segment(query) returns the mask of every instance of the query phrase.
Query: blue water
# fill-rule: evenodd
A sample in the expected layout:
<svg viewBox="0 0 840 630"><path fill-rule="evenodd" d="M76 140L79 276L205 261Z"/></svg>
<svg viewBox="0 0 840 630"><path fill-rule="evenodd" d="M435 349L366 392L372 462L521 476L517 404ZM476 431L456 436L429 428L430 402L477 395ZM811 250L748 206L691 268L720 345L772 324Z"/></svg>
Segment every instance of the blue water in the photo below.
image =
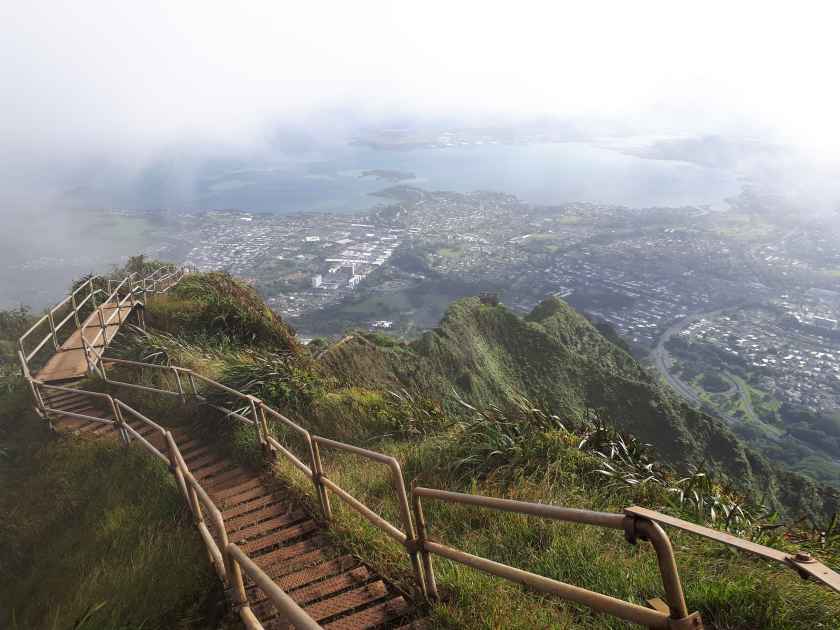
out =
<svg viewBox="0 0 840 630"><path fill-rule="evenodd" d="M684 162L645 159L584 143L548 143L521 145L492 144L399 151L347 146L328 156L241 168L234 172L219 172L199 183L196 206L284 213L313 210L328 211L350 211L364 209L383 202L370 194L393 183L359 175L363 170L384 169L415 173L416 179L402 182L428 189L461 191L486 190L510 193L529 203L549 205L580 201L623 205L633 207L707 205L718 208L725 206L723 200L738 193L741 187L734 173Z"/></svg>
<svg viewBox="0 0 840 630"><path fill-rule="evenodd" d="M180 165L177 161L161 163L134 184L104 190L103 196L80 199L81 208L188 209L235 209L283 214L304 211L352 212L387 203L383 198L370 195L394 183L359 175L366 170L382 169L415 173L416 178L404 183L428 189L461 191L486 190L511 193L528 203L550 205L581 201L636 207L702 205L725 207L725 199L741 191L737 178L733 172L681 162L643 159L581 142L520 145L478 145L402 151L389 151L344 145L304 157L281 155L230 164L212 163L199 169L200 175L186 185L169 185ZM103 272L129 254L144 251L154 256L161 244L160 232L145 225L143 218L121 219L108 228L98 213L80 210L64 212L46 208L40 214L3 212L8 229L0 235L0 308L24 302L38 308L56 300L73 279L86 272Z"/></svg>

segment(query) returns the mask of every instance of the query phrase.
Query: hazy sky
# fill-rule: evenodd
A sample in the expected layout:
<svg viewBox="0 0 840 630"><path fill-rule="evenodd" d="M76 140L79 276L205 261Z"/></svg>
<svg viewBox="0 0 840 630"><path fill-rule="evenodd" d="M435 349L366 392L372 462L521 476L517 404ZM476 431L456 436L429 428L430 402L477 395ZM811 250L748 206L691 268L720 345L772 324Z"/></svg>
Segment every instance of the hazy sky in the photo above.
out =
<svg viewBox="0 0 840 630"><path fill-rule="evenodd" d="M463 2L317 2L152 2L15 2L4 0L0 9L3 35L0 39L0 158L4 163L1 174L24 189L53 166L93 159L117 160L127 169L141 166L164 149L186 143L207 144L237 150L259 146L275 124L304 125L314 119L325 126L346 124L338 115L331 124L323 112L342 112L354 122L373 122L392 115L459 115L479 121L485 115L584 117L616 121L644 133L758 133L797 145L806 154L832 160L840 156L840 86L837 80L838 44L836 3L710 2Z"/></svg>

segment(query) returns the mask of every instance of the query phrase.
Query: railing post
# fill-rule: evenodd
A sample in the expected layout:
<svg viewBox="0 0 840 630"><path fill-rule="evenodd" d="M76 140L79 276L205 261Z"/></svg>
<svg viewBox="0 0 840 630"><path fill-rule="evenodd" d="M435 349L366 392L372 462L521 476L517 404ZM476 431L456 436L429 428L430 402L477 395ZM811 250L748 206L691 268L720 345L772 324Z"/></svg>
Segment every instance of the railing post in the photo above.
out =
<svg viewBox="0 0 840 630"><path fill-rule="evenodd" d="M100 326L102 332L103 340L102 338L103 348L107 343L107 333L103 311L104 311L104 303L101 307L97 309Z"/></svg>
<svg viewBox="0 0 840 630"><path fill-rule="evenodd" d="M22 339L18 338L18 352L20 359L22 371L23 376L26 378L29 374L28 362L26 358L26 353Z"/></svg>
<svg viewBox="0 0 840 630"><path fill-rule="evenodd" d="M186 396L179 373L178 369L173 366L172 369L175 376L176 381L179 395L182 403L186 403Z"/></svg>
<svg viewBox="0 0 840 630"><path fill-rule="evenodd" d="M267 448L268 444L267 436L263 434L263 425L262 425L255 400L254 396L248 396L254 421L257 429L257 434L260 445L264 450Z"/></svg>
<svg viewBox="0 0 840 630"><path fill-rule="evenodd" d="M48 311L48 319L51 331L52 340L55 348L55 350L59 350L59 345L52 310Z"/></svg>
<svg viewBox="0 0 840 630"><path fill-rule="evenodd" d="M433 564L431 555L425 547L425 542L427 538L427 526L421 502L421 497L415 494L412 488L412 503L417 531L417 541L418 547L421 557L425 579L425 588L424 590L428 597L434 600L438 600L439 596L434 575Z"/></svg>
<svg viewBox="0 0 840 630"><path fill-rule="evenodd" d="M129 442L130 442L127 430L125 429L123 416L120 409L113 397L109 396L108 398L111 405L115 423L122 439L124 445L128 446Z"/></svg>
<svg viewBox="0 0 840 630"><path fill-rule="evenodd" d="M310 445L312 460L312 464L313 478L320 501L324 519L329 523L332 519L332 514L330 501L328 491L322 480L324 475L320 451L317 441L310 436Z"/></svg>
<svg viewBox="0 0 840 630"><path fill-rule="evenodd" d="M81 339L82 347L86 363L87 369L89 375L93 373L93 369L91 364L90 353L87 341L84 336L84 331L82 331Z"/></svg>
<svg viewBox="0 0 840 630"><path fill-rule="evenodd" d="M417 542L417 537L411 516L411 510L408 500L403 476L401 467L396 459L392 459L391 463L389 467L392 473L392 478L398 501L407 539L405 545L417 581L423 595L427 597L427 590L418 554L419 549Z"/></svg>
<svg viewBox="0 0 840 630"><path fill-rule="evenodd" d="M669 606L671 618L676 620L685 619L689 615L672 546L669 538L659 524L648 520L627 515L625 519L625 535L630 543L634 545L636 537L650 541L655 551L666 595L666 601Z"/></svg>
<svg viewBox="0 0 840 630"><path fill-rule="evenodd" d="M75 295L75 292L71 292L71 303L73 308L74 318L76 328L79 328L81 326L80 321L78 314L78 308Z"/></svg>
<svg viewBox="0 0 840 630"><path fill-rule="evenodd" d="M233 590L234 608L238 608L248 606L248 600L246 591L240 566L229 550L227 545L224 550L224 554L229 566L230 584Z"/></svg>
<svg viewBox="0 0 840 630"><path fill-rule="evenodd" d="M188 372L188 377L192 390L194 396L198 396L198 391L193 372L191 371Z"/></svg>
<svg viewBox="0 0 840 630"><path fill-rule="evenodd" d="M195 515L194 509L192 504L183 473L181 469L177 454L177 447L171 432L166 431L165 436L170 463L170 470L175 477L178 485L191 512Z"/></svg>
<svg viewBox="0 0 840 630"><path fill-rule="evenodd" d="M260 423L265 441L264 447L267 455L272 455L276 452L269 439L270 434L264 405L260 400L257 405L259 412L258 422Z"/></svg>
<svg viewBox="0 0 840 630"><path fill-rule="evenodd" d="M98 307L96 300L96 291L93 285L93 278L88 279L89 292L93 308L95 311Z"/></svg>
<svg viewBox="0 0 840 630"><path fill-rule="evenodd" d="M25 359L25 353L20 349L18 353L21 364L22 373L23 377L28 383L32 393L37 411L41 415L46 419L49 419L49 416L45 410L46 406L40 393L40 391L31 377L28 366Z"/></svg>

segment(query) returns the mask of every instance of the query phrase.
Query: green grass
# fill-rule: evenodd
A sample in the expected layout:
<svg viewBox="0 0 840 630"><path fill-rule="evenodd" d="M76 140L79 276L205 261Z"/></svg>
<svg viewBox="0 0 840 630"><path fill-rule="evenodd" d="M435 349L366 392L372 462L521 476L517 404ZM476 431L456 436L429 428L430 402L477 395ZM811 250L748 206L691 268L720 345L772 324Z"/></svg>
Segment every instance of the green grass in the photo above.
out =
<svg viewBox="0 0 840 630"><path fill-rule="evenodd" d="M166 467L137 447L125 448L114 442L94 441L71 437L57 437L47 432L45 423L29 410L28 392L18 386L0 398L0 514L0 627L15 629L155 629L220 627L218 606L224 598L199 536Z"/></svg>
<svg viewBox="0 0 840 630"><path fill-rule="evenodd" d="M618 484L596 472L603 464L593 453L582 452L563 430L532 418L518 418L515 429L499 423L472 431L444 403L444 395L430 399L398 389L354 384L350 380L317 374L318 387L294 374L295 365L278 361L259 362L252 353L217 347L202 350L185 346L173 350L173 362L194 365L221 379L244 378L260 384L258 394L314 432L392 455L402 463L407 481L431 487L568 506L617 512L627 505L638 504L657 509L673 509L659 486ZM642 604L649 598L664 596L654 555L647 542L631 547L618 532L429 502L424 503L432 537L448 545L579 586ZM671 535L690 608L701 612L707 627L731 630L835 627L840 614L840 598L788 570L688 535ZM507 382L514 368L501 346L533 353L524 356L522 379L533 378L544 363L528 364L548 342L548 332L565 342L566 355L551 347L552 358L574 360L587 346L601 348L599 359L625 375L630 361L568 318L552 316L552 304L526 322L514 321L500 309L462 303L441 330L413 346L457 375L466 364L470 372L489 381L476 383L477 388ZM433 628L626 628L626 623L439 559L435 570L443 599L428 610ZM328 533L340 547L353 552L409 592L416 588L404 550L333 496L334 521ZM399 510L384 467L353 455L323 448L326 473L335 482L394 524L400 525ZM219 440L236 459L257 465L262 461L252 427L204 420L204 429ZM404 361L405 349L384 348L373 354L371 344L345 345L336 353L349 361L368 351L370 364L354 363L353 373L363 376L381 367L381 361ZM273 466L278 481L297 495L299 504L318 514L311 483L282 458ZM808 536L799 541L830 563L837 564L836 539L825 545ZM303 449L272 422L274 434L303 456ZM421 371L422 364L409 378L422 380L436 373ZM713 482L707 492L729 496L721 485ZM556 380L558 390L576 385L574 379ZM481 329L468 328L468 311L473 312ZM779 537L773 544L792 550L796 545ZM287 389L302 382L307 389L293 396ZM638 415L652 416L653 408L644 408ZM571 414L560 419L566 424L576 420ZM629 382L626 391L633 395L636 386ZM215 357L210 365L202 360L209 354Z"/></svg>
<svg viewBox="0 0 840 630"><path fill-rule="evenodd" d="M426 501L424 506L432 538L454 547L559 580L644 605L646 599L664 595L654 555L646 542L632 548L619 532ZM708 627L732 629L830 627L840 613L839 599L781 568L741 556L687 535L672 535L690 609L700 610ZM444 560L435 559L435 572L443 599L429 610L433 628L626 628L627 624L555 598L545 597L505 581ZM383 441L372 446L405 462L407 475L423 485L538 502L615 511L625 504L587 478L574 459L557 459L549 475L517 478L510 484L495 480L456 482L444 475L431 443L406 443ZM409 589L414 587L406 554L375 528L333 497L334 523L331 533L337 540ZM393 523L399 524L399 512L383 473L356 457L324 452L327 474L337 483ZM294 486L313 511L317 511L309 482L282 460L276 466L277 474Z"/></svg>

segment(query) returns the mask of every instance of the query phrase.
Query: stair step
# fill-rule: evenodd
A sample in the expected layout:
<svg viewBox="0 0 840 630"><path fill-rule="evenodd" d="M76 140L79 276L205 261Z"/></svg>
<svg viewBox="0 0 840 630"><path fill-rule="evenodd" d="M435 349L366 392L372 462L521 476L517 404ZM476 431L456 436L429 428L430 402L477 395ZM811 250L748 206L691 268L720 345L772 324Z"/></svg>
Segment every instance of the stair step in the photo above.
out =
<svg viewBox="0 0 840 630"><path fill-rule="evenodd" d="M275 578L276 583L285 591L288 592L305 587L313 582L353 570L360 566L357 560L351 556L346 555L324 562Z"/></svg>
<svg viewBox="0 0 840 630"><path fill-rule="evenodd" d="M137 419L132 420L128 420L127 423L134 429L144 437L145 437L153 433L160 434L160 432L154 427L144 422Z"/></svg>
<svg viewBox="0 0 840 630"><path fill-rule="evenodd" d="M244 501L236 505L225 508L224 506L219 506L225 519L236 517L266 506L277 501L274 495L268 494L246 501Z"/></svg>
<svg viewBox="0 0 840 630"><path fill-rule="evenodd" d="M206 467L198 471L192 471L197 480L202 481L208 477L224 472L234 467L236 464L224 460L210 466Z"/></svg>
<svg viewBox="0 0 840 630"><path fill-rule="evenodd" d="M380 604L376 605L330 623L328 623L323 627L329 630L358 629L375 628L399 618L407 616L411 611L411 606L403 597L399 596ZM414 626L402 626L408 628Z"/></svg>
<svg viewBox="0 0 840 630"><path fill-rule="evenodd" d="M306 513L299 511L288 514L268 519L241 529L232 533L229 532L229 538L237 544L247 541L256 537L282 528L287 527L307 518Z"/></svg>
<svg viewBox="0 0 840 630"><path fill-rule="evenodd" d="M179 451L180 451L185 461L189 465L191 465L191 462L195 462L199 458L213 453L213 451L210 447L204 446L202 447L193 449L189 451L185 451L183 448L179 447Z"/></svg>
<svg viewBox="0 0 840 630"><path fill-rule="evenodd" d="M185 460L190 470L194 474L204 468L221 462L224 463L228 463L216 453L210 452L195 458L190 462Z"/></svg>
<svg viewBox="0 0 840 630"><path fill-rule="evenodd" d="M318 622L353 610L362 606L377 602L387 596L387 588L381 580L318 602L304 608L308 614Z"/></svg>
<svg viewBox="0 0 840 630"><path fill-rule="evenodd" d="M335 576L295 590L288 594L299 604L304 605L313 601L327 598L342 591L361 587L373 577L367 567L361 565Z"/></svg>
<svg viewBox="0 0 840 630"><path fill-rule="evenodd" d="M252 490L259 488L266 490L262 485L261 479L257 476L252 476L240 483L222 490L214 491L213 494L214 500L222 502L228 502L225 500L236 500L237 496Z"/></svg>
<svg viewBox="0 0 840 630"><path fill-rule="evenodd" d="M85 433L93 435L99 435L107 433L115 430L115 425L110 423L105 423L91 422L90 427L85 427L82 431Z"/></svg>
<svg viewBox="0 0 840 630"><path fill-rule="evenodd" d="M244 544L240 546L245 553L249 554L254 553L265 552L280 544L306 535L319 529L318 524L311 520L307 520L274 532L270 534Z"/></svg>
<svg viewBox="0 0 840 630"><path fill-rule="evenodd" d="M179 451L185 456L189 453L200 448L205 448L205 443L199 440L191 440L191 441L179 444L176 441Z"/></svg>
<svg viewBox="0 0 840 630"><path fill-rule="evenodd" d="M203 484L208 492L212 492L224 490L244 482L253 476L253 473L237 466L222 473L206 478Z"/></svg>
<svg viewBox="0 0 840 630"><path fill-rule="evenodd" d="M257 557L253 559L261 569L274 579L327 560L325 551L329 546L329 542L322 536L316 535L310 538L298 541Z"/></svg>
<svg viewBox="0 0 840 630"><path fill-rule="evenodd" d="M237 491L237 494L231 495L218 501L220 507L227 508L233 507L241 503L249 502L254 499L266 497L273 499L273 495L265 488L260 484L247 489Z"/></svg>
<svg viewBox="0 0 840 630"><path fill-rule="evenodd" d="M270 518L278 517L286 515L290 513L290 507L285 503L278 502L234 518L226 520L226 526L228 533L235 532L240 529ZM303 514L303 512L298 513Z"/></svg>

